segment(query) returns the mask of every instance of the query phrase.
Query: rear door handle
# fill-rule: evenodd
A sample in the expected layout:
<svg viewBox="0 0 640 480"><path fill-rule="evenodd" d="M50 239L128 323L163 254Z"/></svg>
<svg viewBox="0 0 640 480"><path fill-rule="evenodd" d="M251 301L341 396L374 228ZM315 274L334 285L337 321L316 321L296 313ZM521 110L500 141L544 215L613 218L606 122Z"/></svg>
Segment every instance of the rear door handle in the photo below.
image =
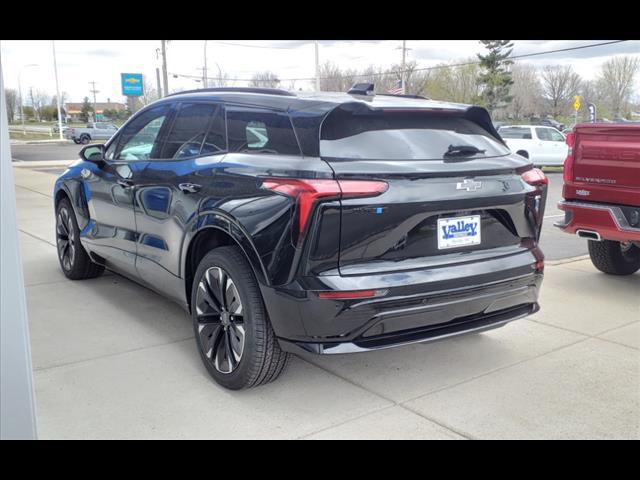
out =
<svg viewBox="0 0 640 480"><path fill-rule="evenodd" d="M201 188L201 185L190 183L182 183L180 184L179 185L179 189L185 193L194 193L198 192Z"/></svg>
<svg viewBox="0 0 640 480"><path fill-rule="evenodd" d="M134 186L134 182L132 180L126 179L118 179L117 182L120 185L124 188L130 188Z"/></svg>

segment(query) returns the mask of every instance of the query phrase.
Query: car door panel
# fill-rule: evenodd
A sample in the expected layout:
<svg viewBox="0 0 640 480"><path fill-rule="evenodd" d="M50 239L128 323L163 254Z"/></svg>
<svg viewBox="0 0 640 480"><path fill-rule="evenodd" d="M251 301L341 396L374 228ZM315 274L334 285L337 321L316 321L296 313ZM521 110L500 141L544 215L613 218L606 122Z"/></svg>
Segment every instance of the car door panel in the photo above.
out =
<svg viewBox="0 0 640 480"><path fill-rule="evenodd" d="M224 123L221 106L211 102L189 102L178 106L175 118L165 138L160 156L170 158L154 159L148 163L142 180L136 186L136 220L139 237L138 246L137 269L141 278L157 290L181 302L185 302L181 260L187 231L197 216L202 198L213 196L215 167L224 157L227 143L208 150L202 146L207 143L204 134L214 128L214 121L210 116L217 115L216 129L224 131ZM214 154L200 156L202 150Z"/></svg>

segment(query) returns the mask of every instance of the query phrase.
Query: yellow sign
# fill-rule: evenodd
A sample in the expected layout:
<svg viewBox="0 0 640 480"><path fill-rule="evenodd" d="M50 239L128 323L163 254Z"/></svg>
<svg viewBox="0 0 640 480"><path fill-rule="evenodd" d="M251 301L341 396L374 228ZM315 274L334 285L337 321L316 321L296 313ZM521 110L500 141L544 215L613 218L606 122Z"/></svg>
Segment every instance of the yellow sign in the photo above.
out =
<svg viewBox="0 0 640 480"><path fill-rule="evenodd" d="M576 111L579 110L581 105L580 100L580 96L576 95L575 98L575 100L573 106Z"/></svg>

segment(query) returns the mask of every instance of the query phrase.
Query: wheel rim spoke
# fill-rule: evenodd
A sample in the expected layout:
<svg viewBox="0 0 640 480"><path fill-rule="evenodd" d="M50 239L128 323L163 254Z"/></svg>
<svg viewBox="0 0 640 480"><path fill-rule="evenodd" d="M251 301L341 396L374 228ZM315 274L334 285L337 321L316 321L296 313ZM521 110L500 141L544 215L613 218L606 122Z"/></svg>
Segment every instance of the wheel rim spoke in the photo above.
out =
<svg viewBox="0 0 640 480"><path fill-rule="evenodd" d="M223 268L215 266L206 270L199 283L196 298L196 305L195 318L202 349L206 357L219 373L229 374L234 371L238 366L242 358L245 341L245 332L242 302L237 288L233 280Z"/></svg>

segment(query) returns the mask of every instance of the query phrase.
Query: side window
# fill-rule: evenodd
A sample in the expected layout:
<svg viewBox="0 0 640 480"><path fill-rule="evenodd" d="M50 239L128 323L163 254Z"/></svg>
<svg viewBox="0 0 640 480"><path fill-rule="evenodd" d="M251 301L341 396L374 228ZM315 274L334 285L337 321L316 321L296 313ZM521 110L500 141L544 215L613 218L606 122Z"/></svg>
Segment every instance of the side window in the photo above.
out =
<svg viewBox="0 0 640 480"><path fill-rule="evenodd" d="M536 133L539 139L543 141L552 141L551 135L550 133L550 129L546 128L536 128Z"/></svg>
<svg viewBox="0 0 640 480"><path fill-rule="evenodd" d="M554 129L555 130L550 130L550 132L551 140L557 142L565 142L565 138L564 137L561 133Z"/></svg>
<svg viewBox="0 0 640 480"><path fill-rule="evenodd" d="M200 154L205 138L213 136L210 132L210 127L214 121L216 112L220 108L217 104L205 103L186 103L181 106L164 144L160 158L165 159L177 159L194 157ZM220 141L212 138L207 138L208 144L207 153L214 153L223 149ZM218 123L222 120L220 116Z"/></svg>
<svg viewBox="0 0 640 480"><path fill-rule="evenodd" d="M259 109L236 107L228 107L227 112L227 131L229 152L248 152L289 155L297 155L301 154L289 117L286 113Z"/></svg>
<svg viewBox="0 0 640 480"><path fill-rule="evenodd" d="M146 160L154 156L154 146L158 140L158 136L170 110L169 106L163 105L144 112L128 124L124 129L120 135L117 152L113 157L118 160Z"/></svg>

